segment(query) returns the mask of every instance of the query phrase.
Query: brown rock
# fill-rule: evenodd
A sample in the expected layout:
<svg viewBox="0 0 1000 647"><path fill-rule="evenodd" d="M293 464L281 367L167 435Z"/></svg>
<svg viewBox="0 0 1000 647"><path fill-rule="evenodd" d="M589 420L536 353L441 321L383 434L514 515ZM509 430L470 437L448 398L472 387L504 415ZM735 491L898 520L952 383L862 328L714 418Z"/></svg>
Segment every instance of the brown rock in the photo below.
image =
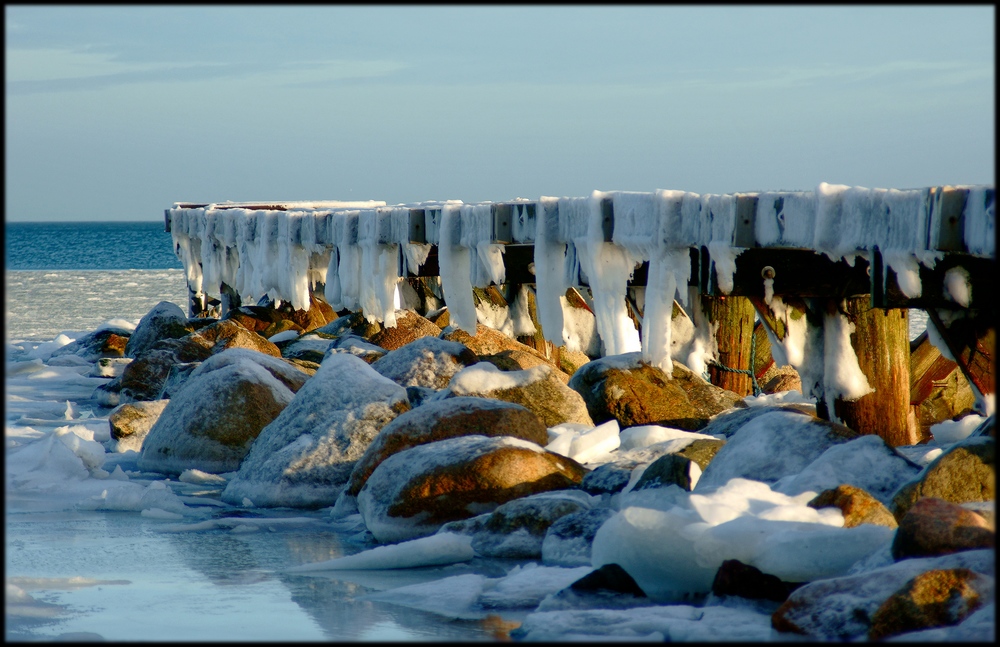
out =
<svg viewBox="0 0 1000 647"><path fill-rule="evenodd" d="M410 448L390 456L375 469L358 495L358 506L366 524L379 542L398 541L432 534L444 523L473 516L511 500L539 492L572 487L581 481L586 469L570 459L544 450L534 443L507 437L489 438L477 435L451 438Z"/></svg>
<svg viewBox="0 0 1000 647"><path fill-rule="evenodd" d="M122 404L111 411L108 417L111 437L118 442L116 451L121 452L130 450L140 452L144 439L168 403L168 400L156 400Z"/></svg>
<svg viewBox="0 0 1000 647"><path fill-rule="evenodd" d="M980 548L990 548L994 546L995 534L983 517L959 505L927 496L916 502L901 520L892 545L892 554L895 559L932 556Z"/></svg>
<svg viewBox="0 0 1000 647"><path fill-rule="evenodd" d="M284 319L273 323L263 330L259 331L259 334L266 339L290 330L300 333L300 334L304 332L301 326L300 326L293 321L286 319Z"/></svg>
<svg viewBox="0 0 1000 647"><path fill-rule="evenodd" d="M237 363L227 365L191 379L168 403L144 440L142 453L138 462L139 469L177 474L187 469L198 469L213 473L236 471L263 428L276 418L294 397L293 393L262 367Z"/></svg>
<svg viewBox="0 0 1000 647"><path fill-rule="evenodd" d="M763 385L762 389L765 394L771 394L784 391L802 391L802 386L800 376L793 368L789 367L790 371L784 371L780 369Z"/></svg>
<svg viewBox="0 0 1000 647"><path fill-rule="evenodd" d="M160 399L160 395L172 367L177 361L175 354L172 350L162 349L152 349L145 352L142 356L125 366L121 377L119 394L122 402L146 401Z"/></svg>
<svg viewBox="0 0 1000 647"><path fill-rule="evenodd" d="M881 605L872 618L872 625L868 635L869 641L879 641L892 636L931 628L956 625L984 604L992 592L992 582L987 578L968 569L950 569L946 570L932 570L921 574L911 580Z"/></svg>
<svg viewBox="0 0 1000 647"><path fill-rule="evenodd" d="M743 563L738 560L733 559L723 561L718 570L712 585L712 593L718 596L734 596L752 599L763 599L778 602L784 602L792 592L804 584L784 582L776 576L765 573L755 567Z"/></svg>
<svg viewBox="0 0 1000 647"><path fill-rule="evenodd" d="M481 358L498 354L508 350L517 350L537 357L550 364L543 354L538 351L480 323L477 323L476 335L472 336L460 329L455 329L449 332L439 334L442 339L459 342L464 344Z"/></svg>
<svg viewBox="0 0 1000 647"><path fill-rule="evenodd" d="M432 313L428 313L426 318L431 321L442 330L446 329L450 324L450 313L446 307L438 310Z"/></svg>
<svg viewBox="0 0 1000 647"><path fill-rule="evenodd" d="M154 306L141 320L130 336L125 349L125 354L130 357L137 357L161 339L174 339L184 337L194 329L187 322L187 317L178 305L164 301Z"/></svg>
<svg viewBox="0 0 1000 647"><path fill-rule="evenodd" d="M89 362L94 362L103 358L122 358L130 335L127 331L107 329L88 334L54 351L52 355L53 358L65 355L75 355Z"/></svg>
<svg viewBox="0 0 1000 647"><path fill-rule="evenodd" d="M452 379L449 397L467 395L511 402L522 405L537 415L547 428L566 422L574 422L590 425L594 424L587 411L584 401L577 392L565 385L557 375L558 371L547 364L523 371L498 371L498 373L511 375L513 379L525 379L528 383L508 388L498 388L482 391L472 390Z"/></svg>
<svg viewBox="0 0 1000 647"><path fill-rule="evenodd" d="M635 352L634 368L618 368L603 360L596 360L578 370L568 384L583 396L592 419L598 424L614 418L622 428L653 424L695 431L705 427L711 417L729 408L746 406L739 394L716 387L696 375L680 362L673 362L672 379L668 379L661 369L640 362Z"/></svg>
<svg viewBox="0 0 1000 647"><path fill-rule="evenodd" d="M893 513L898 522L920 498L933 497L956 503L991 501L995 500L995 439L988 436L973 436L952 446L926 467L918 480L904 485L893 497Z"/></svg>
<svg viewBox="0 0 1000 647"><path fill-rule="evenodd" d="M383 327L368 338L374 344L390 351L395 350L417 339L428 336L437 337L441 331L436 325L413 311L407 310L396 310L396 327Z"/></svg>
<svg viewBox="0 0 1000 647"><path fill-rule="evenodd" d="M844 527L850 528L866 523L896 528L898 523L891 513L880 501L864 490L844 483L836 488L823 491L806 505L816 509L828 507L837 507L842 511L844 518Z"/></svg>
<svg viewBox="0 0 1000 647"><path fill-rule="evenodd" d="M536 415L521 405L472 397L456 397L428 403L404 413L381 429L364 454L355 465L347 486L348 494L356 496L375 468L391 455L415 446L458 436L479 435L490 437L507 436L519 438L533 442L541 446L548 443L546 427Z"/></svg>
<svg viewBox="0 0 1000 647"><path fill-rule="evenodd" d="M275 345L260 335L252 332L234 321L223 320L194 332L182 339L185 345L177 354L180 361L197 361L202 358L201 353L196 347L208 350L211 355L217 354L227 349L234 348L245 348L276 357L281 357L281 352Z"/></svg>
<svg viewBox="0 0 1000 647"><path fill-rule="evenodd" d="M272 308L263 306L242 306L230 310L223 316L222 321L233 321L241 325L248 330L254 332L261 333L271 326L285 320L281 313Z"/></svg>
<svg viewBox="0 0 1000 647"><path fill-rule="evenodd" d="M290 303L283 303L279 308L275 309L283 318L291 321L301 328L305 333L319 328L336 319L336 314L330 305L320 298L314 295L310 295L310 308L297 310L291 307Z"/></svg>
<svg viewBox="0 0 1000 647"><path fill-rule="evenodd" d="M559 369L571 377L578 369L591 361L591 358L584 353L579 351L570 351L563 347L559 347Z"/></svg>

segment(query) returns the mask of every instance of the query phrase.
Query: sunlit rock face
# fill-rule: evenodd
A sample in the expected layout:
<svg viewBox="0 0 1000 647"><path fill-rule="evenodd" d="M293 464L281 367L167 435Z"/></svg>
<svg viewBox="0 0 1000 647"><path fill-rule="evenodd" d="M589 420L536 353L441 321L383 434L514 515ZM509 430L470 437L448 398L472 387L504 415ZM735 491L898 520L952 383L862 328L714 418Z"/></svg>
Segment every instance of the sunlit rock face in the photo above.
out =
<svg viewBox="0 0 1000 647"><path fill-rule="evenodd" d="M381 430L354 468L347 489L348 494L356 496L368 478L381 462L396 453L415 446L449 438L471 435L516 437L541 445L547 442L546 427L536 415L522 406L511 403L472 397L457 397L427 403L400 415Z"/></svg>
<svg viewBox="0 0 1000 647"><path fill-rule="evenodd" d="M293 399L294 394L268 371L252 361L246 360L235 364L227 364L192 377L168 403L142 443L142 454L138 463L140 469L176 475L190 468L212 473L235 471L258 435Z"/></svg>
<svg viewBox="0 0 1000 647"><path fill-rule="evenodd" d="M333 505L346 484L355 465L381 429L409 407L405 389L374 371L366 362L351 354L330 354L276 419L263 430L233 479L222 493L223 500L240 506L246 498L258 506L319 507Z"/></svg>
<svg viewBox="0 0 1000 647"><path fill-rule="evenodd" d="M534 443L510 437L487 437L475 435L447 439L411 448L392 455L375 469L358 495L358 507L369 530L380 542L393 542L433 534L445 523L491 511L507 501L539 492L573 487L581 481L586 470L574 461L546 450Z"/></svg>
<svg viewBox="0 0 1000 647"><path fill-rule="evenodd" d="M706 426L711 417L733 407L745 406L738 394L711 385L678 362L673 363L672 375L668 377L662 370L639 361L639 352L597 360L578 368L568 385L581 394L594 421L598 423L613 419L623 428L633 426L654 424L688 430L699 430Z"/></svg>

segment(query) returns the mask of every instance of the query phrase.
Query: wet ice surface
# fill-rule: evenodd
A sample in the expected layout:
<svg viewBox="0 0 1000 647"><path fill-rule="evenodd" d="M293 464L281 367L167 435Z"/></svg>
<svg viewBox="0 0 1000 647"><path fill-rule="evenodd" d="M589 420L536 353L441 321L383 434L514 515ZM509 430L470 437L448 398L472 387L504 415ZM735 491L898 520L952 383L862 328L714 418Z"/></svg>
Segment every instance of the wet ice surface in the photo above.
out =
<svg viewBox="0 0 1000 647"><path fill-rule="evenodd" d="M13 608L8 601L5 637L10 640L49 640L67 633L93 633L107 640L490 640L489 621L450 621L439 616L384 602L358 600L363 595L453 573L472 572L474 567L432 568L397 572L301 575L278 572L289 565L320 560L360 550L335 532L322 527L324 514L313 512L314 527L236 532L227 529L198 532L166 533L156 529L166 522L145 519L136 512L7 513L6 578L36 600Z"/></svg>

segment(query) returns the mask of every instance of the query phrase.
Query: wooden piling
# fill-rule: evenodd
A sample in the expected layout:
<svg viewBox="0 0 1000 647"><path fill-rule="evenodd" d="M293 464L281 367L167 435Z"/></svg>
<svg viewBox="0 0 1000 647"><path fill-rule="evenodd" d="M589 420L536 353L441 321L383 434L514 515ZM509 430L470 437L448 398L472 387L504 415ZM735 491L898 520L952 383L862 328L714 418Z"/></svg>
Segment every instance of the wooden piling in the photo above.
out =
<svg viewBox="0 0 1000 647"><path fill-rule="evenodd" d="M220 287L221 313L223 316L230 310L241 306L241 297L235 289L223 282Z"/></svg>
<svg viewBox="0 0 1000 647"><path fill-rule="evenodd" d="M834 412L845 425L863 434L877 434L891 446L912 445L919 441L919 431L910 416L910 354L908 313L907 309L889 309L871 308L869 296L845 298L847 318L855 325L855 332L851 336L851 343L858 360L858 365L875 391L854 401L834 400Z"/></svg>
<svg viewBox="0 0 1000 647"><path fill-rule="evenodd" d="M750 300L745 297L733 296L718 296L712 297L702 296L702 306L710 324L719 326L715 335L718 346L720 364L730 369L753 370L753 362L751 358L751 341L754 329L754 307ZM708 370L711 384L730 390L742 396L753 395L751 375L724 369L710 364Z"/></svg>

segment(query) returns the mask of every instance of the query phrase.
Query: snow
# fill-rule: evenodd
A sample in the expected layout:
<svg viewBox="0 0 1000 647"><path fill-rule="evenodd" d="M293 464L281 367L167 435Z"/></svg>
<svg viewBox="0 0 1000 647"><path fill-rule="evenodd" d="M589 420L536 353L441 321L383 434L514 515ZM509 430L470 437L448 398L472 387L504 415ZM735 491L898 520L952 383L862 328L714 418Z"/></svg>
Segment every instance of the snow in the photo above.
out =
<svg viewBox="0 0 1000 647"><path fill-rule="evenodd" d="M502 371L494 365L487 362L481 362L466 367L454 374L447 389L456 395L482 394L497 390L523 388L535 382L546 379L553 369L547 365L541 365L522 370L512 371Z"/></svg>
<svg viewBox="0 0 1000 647"><path fill-rule="evenodd" d="M603 462L620 445L619 428L617 421L613 419L586 430L577 430L569 429L563 430L549 429L550 435L554 430L559 434L544 449L569 457L582 464Z"/></svg>
<svg viewBox="0 0 1000 647"><path fill-rule="evenodd" d="M968 272L960 266L956 266L946 271L944 278L945 296L964 308L971 304L971 284Z"/></svg>
<svg viewBox="0 0 1000 647"><path fill-rule="evenodd" d="M930 430L933 440L928 444L937 446L948 445L961 441L970 436L975 429L987 418L976 414L970 414L956 421L949 420L938 423L931 426Z"/></svg>

